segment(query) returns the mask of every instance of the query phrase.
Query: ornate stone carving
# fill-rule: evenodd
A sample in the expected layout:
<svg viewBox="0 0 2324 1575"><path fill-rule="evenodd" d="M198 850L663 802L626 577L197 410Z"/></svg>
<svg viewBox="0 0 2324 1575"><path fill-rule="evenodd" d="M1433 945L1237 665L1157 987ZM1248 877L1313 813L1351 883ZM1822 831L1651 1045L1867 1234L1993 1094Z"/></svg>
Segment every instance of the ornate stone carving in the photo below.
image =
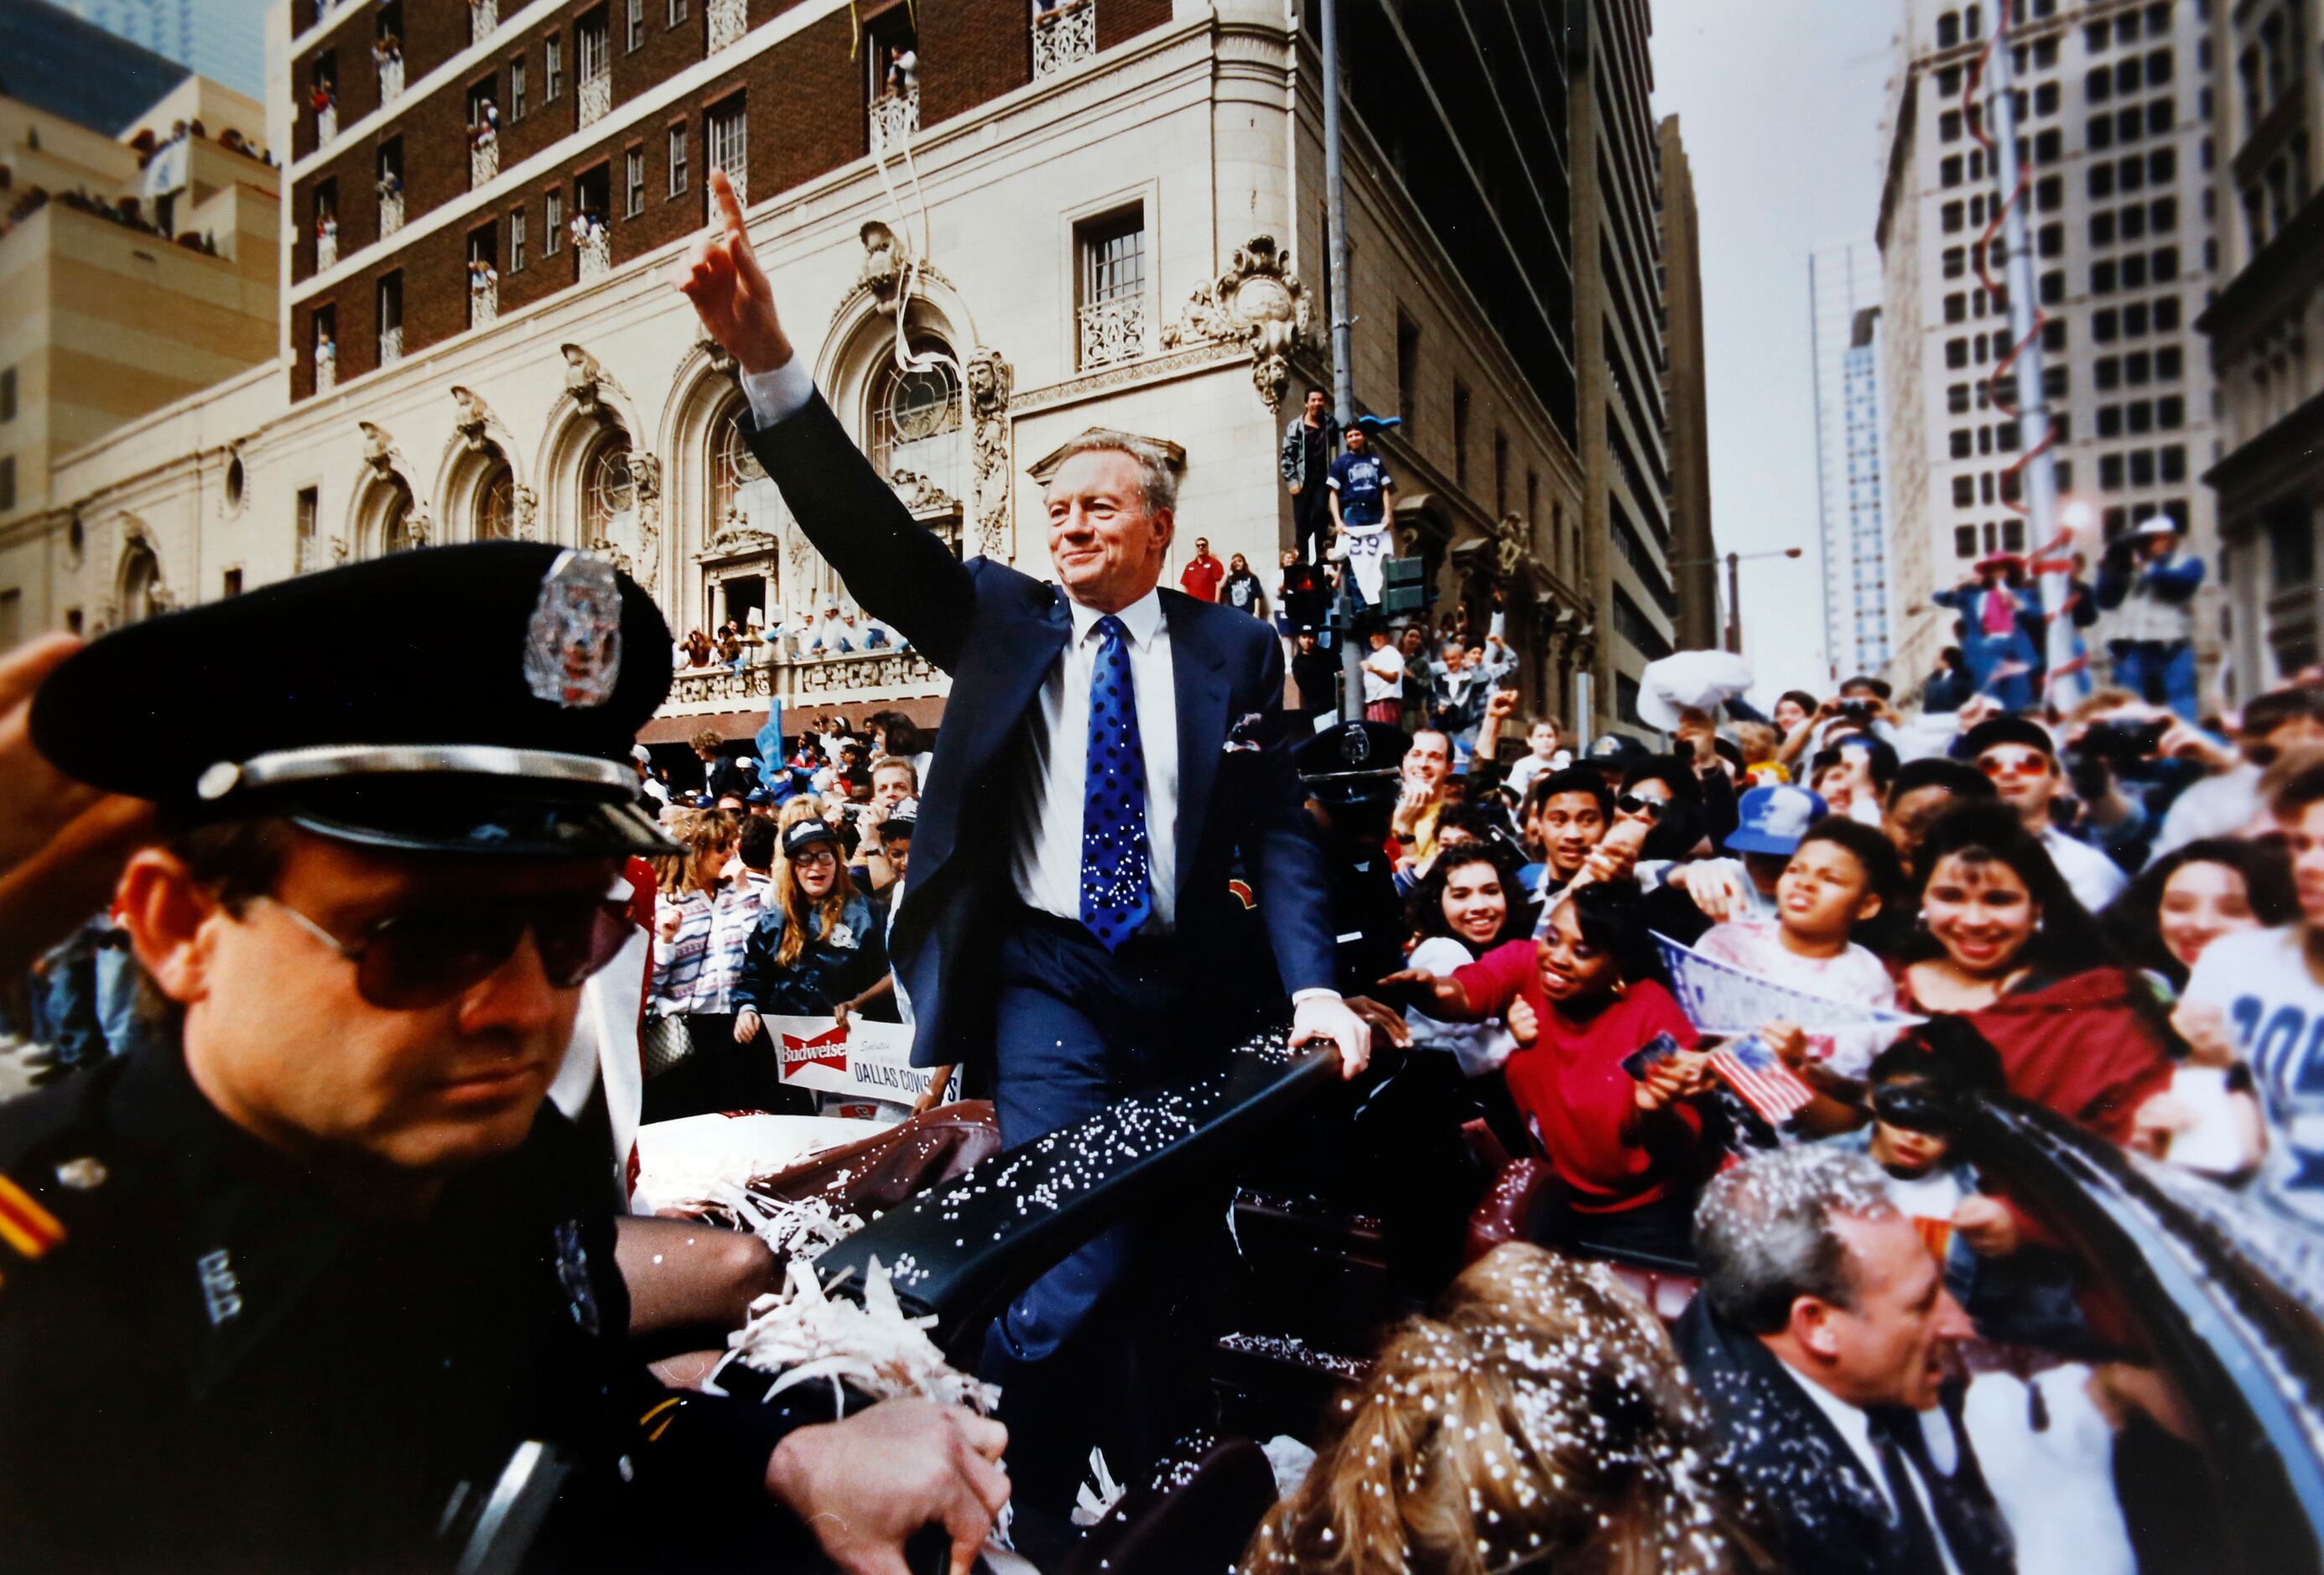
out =
<svg viewBox="0 0 2324 1575"><path fill-rule="evenodd" d="M876 219L864 222L858 234L866 253L856 282L858 288L869 289L884 299L891 296L900 278L903 266L903 250L890 226Z"/></svg>
<svg viewBox="0 0 2324 1575"><path fill-rule="evenodd" d="M335 535L329 539L329 552L332 563L336 566L346 564L350 557L350 548L346 537Z"/></svg>
<svg viewBox="0 0 2324 1575"><path fill-rule="evenodd" d="M358 424L364 438L364 463L375 477L388 479L401 465L401 457L386 430L371 422L360 420Z"/></svg>
<svg viewBox="0 0 2324 1575"><path fill-rule="evenodd" d="M655 455L634 450L629 459L635 503L638 553L638 566L633 572L642 588L651 594L657 591L661 556L659 518L661 501L659 460Z"/></svg>
<svg viewBox="0 0 2324 1575"><path fill-rule="evenodd" d="M696 342L696 348L716 373L732 380L739 381L739 371L733 356L712 336L706 334Z"/></svg>
<svg viewBox="0 0 2324 1575"><path fill-rule="evenodd" d="M603 393L618 386L590 353L576 344L563 344L558 347L567 364L566 391L584 415L608 423L615 419L615 412L604 401Z"/></svg>
<svg viewBox="0 0 2324 1575"><path fill-rule="evenodd" d="M903 467L891 469L889 478L891 487L908 510L915 514L936 513L958 509L958 502L924 474Z"/></svg>
<svg viewBox="0 0 2324 1575"><path fill-rule="evenodd" d="M1532 560L1530 531L1526 522L1516 513L1507 513L1497 522L1493 539L1492 575L1497 583L1509 587L1517 582Z"/></svg>
<svg viewBox="0 0 2324 1575"><path fill-rule="evenodd" d="M416 501L402 522L406 547L411 548L424 548L431 544L433 538L432 520L426 502Z"/></svg>
<svg viewBox="0 0 2324 1575"><path fill-rule="evenodd" d="M1162 329L1162 345L1167 349L1205 340L1242 343L1252 355L1254 385L1272 415L1277 410L1288 383L1290 354L1305 345L1311 318L1311 303L1287 252L1279 251L1273 235L1259 234L1237 250L1230 268L1194 292L1177 319Z"/></svg>
<svg viewBox="0 0 2324 1575"><path fill-rule="evenodd" d="M802 696L927 685L938 680L937 668L915 651L897 651L847 656L819 661L801 661L788 668L794 693Z"/></svg>
<svg viewBox="0 0 2324 1575"><path fill-rule="evenodd" d="M995 349L982 345L968 357L964 369L971 419L975 481L974 539L976 550L1000 561L1010 557L1010 490L1009 407L1013 391L1013 368Z"/></svg>
<svg viewBox="0 0 2324 1575"><path fill-rule="evenodd" d="M493 446L489 432L494 422L492 413L481 399L465 387L455 385L449 390L459 413L455 428L468 451L480 455L487 452Z"/></svg>
<svg viewBox="0 0 2324 1575"><path fill-rule="evenodd" d="M528 486L517 483L512 489L513 528L518 540L538 540L537 518L539 502L537 493Z"/></svg>

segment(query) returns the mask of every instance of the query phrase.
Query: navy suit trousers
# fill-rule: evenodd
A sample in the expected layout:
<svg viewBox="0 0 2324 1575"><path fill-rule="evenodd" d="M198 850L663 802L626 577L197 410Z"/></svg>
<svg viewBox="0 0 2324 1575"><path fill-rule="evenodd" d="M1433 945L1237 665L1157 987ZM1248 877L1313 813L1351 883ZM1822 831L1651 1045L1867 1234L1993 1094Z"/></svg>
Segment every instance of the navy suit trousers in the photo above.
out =
<svg viewBox="0 0 2324 1575"><path fill-rule="evenodd" d="M1185 1009L1187 995L1172 942L1135 936L1111 954L1080 925L1019 908L1007 916L997 959L994 1095L1002 1140L1010 1149L1095 1115L1129 1093L1201 1071L1216 1053L1215 1036L1200 1033ZM1138 1269L1146 1222L1135 1220L1115 1225L1077 1248L1019 1296L990 1327L979 1373L1003 1388L1001 1416L1011 1429L1011 1477L1039 1499L1069 1502L1092 1442L1104 1444L1116 1470L1141 1469L1117 1451L1149 1448L1149 1441L1118 1430L1127 1364L1140 1338L1132 1309L1148 1299L1115 1294Z"/></svg>

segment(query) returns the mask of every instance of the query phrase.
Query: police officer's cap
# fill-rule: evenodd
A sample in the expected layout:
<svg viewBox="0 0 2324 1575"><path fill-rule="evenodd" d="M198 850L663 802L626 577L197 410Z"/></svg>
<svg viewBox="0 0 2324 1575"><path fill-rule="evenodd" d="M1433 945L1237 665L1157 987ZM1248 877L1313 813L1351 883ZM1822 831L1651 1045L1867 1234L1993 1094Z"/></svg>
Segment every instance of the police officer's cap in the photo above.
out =
<svg viewBox="0 0 2324 1575"><path fill-rule="evenodd" d="M1592 763L1628 766L1647 757L1650 752L1640 741L1623 733L1609 732L1599 736L1588 748L1585 758Z"/></svg>
<svg viewBox="0 0 2324 1575"><path fill-rule="evenodd" d="M1293 761L1308 792L1323 804L1351 804L1395 797L1398 790L1400 765L1410 744L1409 735L1391 724L1368 720L1342 722L1302 741L1293 751Z"/></svg>
<svg viewBox="0 0 2324 1575"><path fill-rule="evenodd" d="M673 851L637 799L634 738L669 691L670 631L649 595L602 558L546 544L497 541L416 550L290 579L250 593L124 627L77 651L43 683L31 711L33 741L63 772L98 788L157 802L167 826L278 815L320 835L384 849L583 856Z"/></svg>

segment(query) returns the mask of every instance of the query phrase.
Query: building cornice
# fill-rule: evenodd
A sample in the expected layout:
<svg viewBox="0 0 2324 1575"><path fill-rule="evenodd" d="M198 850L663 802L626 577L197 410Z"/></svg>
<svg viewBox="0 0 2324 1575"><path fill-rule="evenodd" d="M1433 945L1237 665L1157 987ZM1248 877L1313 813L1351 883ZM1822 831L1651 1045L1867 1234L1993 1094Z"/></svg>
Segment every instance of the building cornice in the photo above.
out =
<svg viewBox="0 0 2324 1575"><path fill-rule="evenodd" d="M2255 506L2284 487L2307 482L2312 490L2316 476L2324 474L2324 460L2319 460L2314 434L2324 428L2324 392L2306 401L2256 436L2237 447L2201 476L2201 481L2218 490L2222 530L2232 508Z"/></svg>
<svg viewBox="0 0 2324 1575"><path fill-rule="evenodd" d="M2216 356L2233 356L2246 336L2262 327L2304 287L2311 288L2324 277L2324 186L2319 186L2270 242L2218 290L2216 298L2195 320L2195 328L2211 336Z"/></svg>

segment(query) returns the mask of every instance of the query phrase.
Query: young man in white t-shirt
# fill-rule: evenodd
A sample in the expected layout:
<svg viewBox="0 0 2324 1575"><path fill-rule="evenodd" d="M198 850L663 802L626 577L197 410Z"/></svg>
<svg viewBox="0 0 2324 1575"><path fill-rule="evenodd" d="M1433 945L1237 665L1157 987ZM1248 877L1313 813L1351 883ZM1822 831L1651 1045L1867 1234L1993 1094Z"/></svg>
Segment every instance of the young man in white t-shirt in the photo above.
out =
<svg viewBox="0 0 2324 1575"><path fill-rule="evenodd" d="M2199 1049L2226 1047L2249 1064L2266 1119L2269 1145L2256 1184L2263 1194L2311 1225L2324 1227L2324 764L2315 764L2292 776L2270 804L2288 836L2302 918L2294 926L2224 935L2204 951L2188 986L2177 1021Z"/></svg>

